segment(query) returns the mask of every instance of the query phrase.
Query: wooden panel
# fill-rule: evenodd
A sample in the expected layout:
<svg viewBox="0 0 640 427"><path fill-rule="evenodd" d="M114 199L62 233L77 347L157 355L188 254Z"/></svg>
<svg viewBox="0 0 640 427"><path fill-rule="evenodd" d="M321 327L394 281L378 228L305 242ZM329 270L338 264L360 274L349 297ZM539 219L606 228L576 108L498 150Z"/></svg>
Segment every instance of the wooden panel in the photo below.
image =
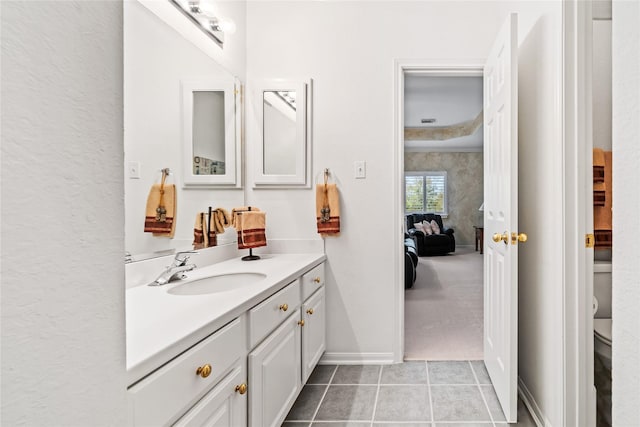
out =
<svg viewBox="0 0 640 427"><path fill-rule="evenodd" d="M299 278L249 311L249 326L250 348L254 348L258 344L272 331L286 319L299 307L301 302L300 287L300 281ZM282 306L286 304L287 306L286 310Z"/></svg>

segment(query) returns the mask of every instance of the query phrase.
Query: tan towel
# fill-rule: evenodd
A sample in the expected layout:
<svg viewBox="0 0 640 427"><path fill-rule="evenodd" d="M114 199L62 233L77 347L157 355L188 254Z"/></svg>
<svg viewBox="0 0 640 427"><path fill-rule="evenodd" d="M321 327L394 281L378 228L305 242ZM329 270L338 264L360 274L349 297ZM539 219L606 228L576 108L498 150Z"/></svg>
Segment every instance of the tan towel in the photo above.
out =
<svg viewBox="0 0 640 427"><path fill-rule="evenodd" d="M603 182L593 182L593 206L604 206L606 199L606 184Z"/></svg>
<svg viewBox="0 0 640 427"><path fill-rule="evenodd" d="M236 219L237 217L237 213L247 211L255 211L259 212L261 210L257 208L250 206L244 206L242 207L233 208L232 210L231 217L231 226L235 227L236 229L238 228Z"/></svg>
<svg viewBox="0 0 640 427"><path fill-rule="evenodd" d="M598 148L593 148L593 179L594 183L599 182L605 182L605 174L604 170L605 166L605 153L602 149Z"/></svg>
<svg viewBox="0 0 640 427"><path fill-rule="evenodd" d="M250 211L241 211L236 213L236 226L238 238L238 249L247 249L265 246L267 245L265 229L266 227L266 212L257 211L253 209Z"/></svg>
<svg viewBox="0 0 640 427"><path fill-rule="evenodd" d="M338 235L340 232L340 214L339 193L336 184L320 184L316 186L316 208L317 230L321 235Z"/></svg>
<svg viewBox="0 0 640 427"><path fill-rule="evenodd" d="M200 249L217 245L217 233L213 230L207 230L208 226L208 213L201 212L196 214L196 217L194 227L194 239L193 243L194 249Z"/></svg>
<svg viewBox="0 0 640 427"><path fill-rule="evenodd" d="M217 208L212 211L212 230L219 234L224 233L225 229L231 225L231 217L228 211L223 208Z"/></svg>
<svg viewBox="0 0 640 427"><path fill-rule="evenodd" d="M176 196L175 185L171 184L154 184L151 188L148 197L145 212L145 219L144 232L150 232L158 236L162 236L173 237L175 230Z"/></svg>
<svg viewBox="0 0 640 427"><path fill-rule="evenodd" d="M604 205L600 206L594 206L594 225L595 245L596 249L612 248L612 161L612 151L604 152L605 161L604 172L605 198ZM594 200L595 202L595 193Z"/></svg>

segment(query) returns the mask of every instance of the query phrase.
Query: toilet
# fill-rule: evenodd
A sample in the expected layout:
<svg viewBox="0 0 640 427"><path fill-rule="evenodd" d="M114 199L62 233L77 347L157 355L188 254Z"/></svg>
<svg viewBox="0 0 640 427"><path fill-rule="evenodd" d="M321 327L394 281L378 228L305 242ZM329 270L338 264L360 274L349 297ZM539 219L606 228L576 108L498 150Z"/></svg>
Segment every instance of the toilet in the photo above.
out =
<svg viewBox="0 0 640 427"><path fill-rule="evenodd" d="M593 321L594 331L594 377L597 394L597 427L606 427L611 426L611 385L612 339L612 316L611 312L612 306L611 302L612 294L611 267L611 261L600 261L596 260L594 264L594 285L593 308L594 317Z"/></svg>

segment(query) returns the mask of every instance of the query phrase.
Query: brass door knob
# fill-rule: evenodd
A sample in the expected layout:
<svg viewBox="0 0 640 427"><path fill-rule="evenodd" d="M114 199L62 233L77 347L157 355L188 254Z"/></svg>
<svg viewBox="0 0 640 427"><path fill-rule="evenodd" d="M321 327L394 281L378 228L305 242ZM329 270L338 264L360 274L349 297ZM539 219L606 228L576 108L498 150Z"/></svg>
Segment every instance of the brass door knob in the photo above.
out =
<svg viewBox="0 0 640 427"><path fill-rule="evenodd" d="M298 326L299 324L302 328L305 324L305 321L304 320L300 320L299 322L298 320Z"/></svg>
<svg viewBox="0 0 640 427"><path fill-rule="evenodd" d="M285 312L288 310L288 304L285 303L285 304L280 305L279 308L281 310Z"/></svg>
<svg viewBox="0 0 640 427"><path fill-rule="evenodd" d="M321 281L321 278L319 277L315 277L313 280L313 282L318 283L322 282Z"/></svg>
<svg viewBox="0 0 640 427"><path fill-rule="evenodd" d="M210 364L204 364L206 365L197 368L196 373L198 375L202 377L202 378L206 378L211 374L212 368Z"/></svg>
<svg viewBox="0 0 640 427"><path fill-rule="evenodd" d="M506 244L508 244L509 237L507 233L506 232L502 234L496 233L492 236L492 240L497 243L501 241L502 241Z"/></svg>
<svg viewBox="0 0 640 427"><path fill-rule="evenodd" d="M240 394L243 395L247 392L247 385L243 383L243 384L238 385L235 387L235 391Z"/></svg>
<svg viewBox="0 0 640 427"><path fill-rule="evenodd" d="M526 242L528 238L528 236L524 233L516 234L518 233L513 232L511 236L511 242L514 246L515 245L519 242Z"/></svg>
<svg viewBox="0 0 640 427"><path fill-rule="evenodd" d="M306 312L308 313L306 314L313 315L314 311L311 307L310 310L309 308Z"/></svg>

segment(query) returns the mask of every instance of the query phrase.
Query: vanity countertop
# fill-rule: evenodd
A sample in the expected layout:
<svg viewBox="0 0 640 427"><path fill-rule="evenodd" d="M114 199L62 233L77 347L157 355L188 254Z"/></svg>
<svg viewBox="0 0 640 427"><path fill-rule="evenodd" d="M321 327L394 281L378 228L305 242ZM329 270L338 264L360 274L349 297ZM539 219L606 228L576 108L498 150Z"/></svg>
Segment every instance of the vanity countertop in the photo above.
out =
<svg viewBox="0 0 640 427"><path fill-rule="evenodd" d="M162 286L137 286L126 291L126 334L127 356L127 379L130 386L209 335L326 259L325 254L316 254L273 254L261 255L261 260L250 262L244 262L237 258L196 269L187 273L187 279ZM167 291L190 280L215 275L248 272L266 274L265 278L252 284L243 286L236 290L202 295L172 295Z"/></svg>

